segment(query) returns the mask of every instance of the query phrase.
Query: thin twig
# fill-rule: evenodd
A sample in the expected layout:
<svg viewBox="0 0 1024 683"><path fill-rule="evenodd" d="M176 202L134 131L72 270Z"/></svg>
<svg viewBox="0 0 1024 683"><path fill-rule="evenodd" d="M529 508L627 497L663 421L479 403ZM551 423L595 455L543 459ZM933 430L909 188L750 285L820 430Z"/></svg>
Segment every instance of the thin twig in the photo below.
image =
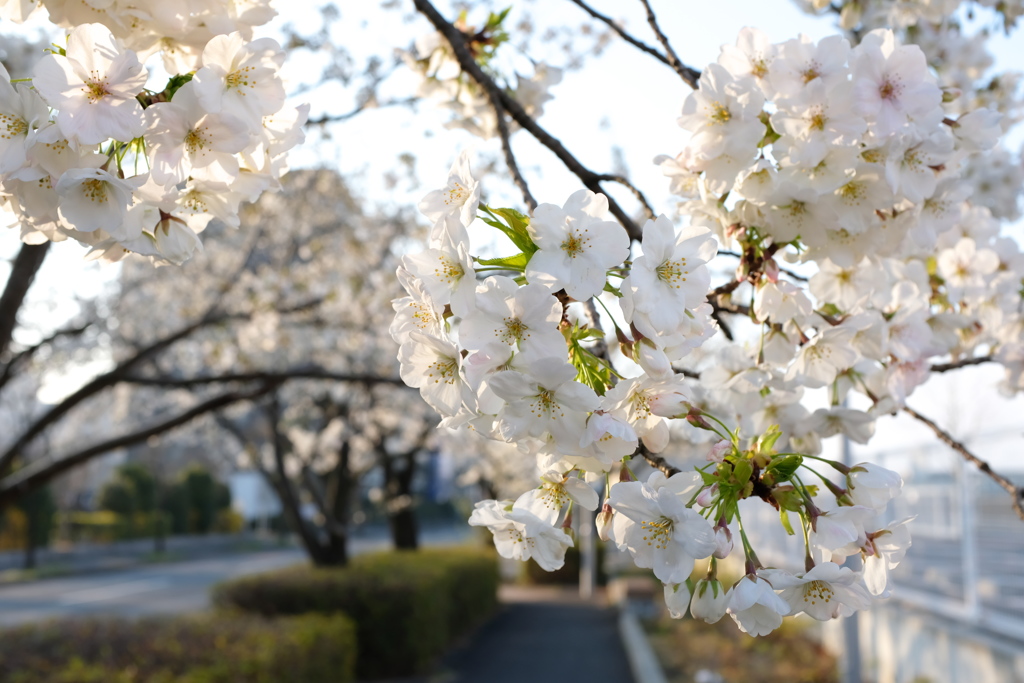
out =
<svg viewBox="0 0 1024 683"><path fill-rule="evenodd" d="M643 193L636 187L629 180L623 176L614 174L603 174L598 176L598 181L605 181L616 182L626 187L634 196L642 206L646 217L651 220L655 220L656 214Z"/></svg>
<svg viewBox="0 0 1024 683"><path fill-rule="evenodd" d="M512 95L497 87L493 80L478 65L466 45L466 36L443 17L429 0L413 0L416 7L446 39L464 72L486 89L490 85L498 95L502 106L515 122L556 155L569 170L578 177L586 188L596 193L604 193L600 183L601 176L587 168L556 139L538 124ZM641 229L612 196L607 196L611 213L623 226L632 240L641 240Z"/></svg>
<svg viewBox="0 0 1024 683"><path fill-rule="evenodd" d="M42 347L49 345L61 337L73 337L84 333L94 323L90 322L77 326L58 330L38 343L19 352L5 365L0 373L0 388L6 385L14 375L15 371L34 356Z"/></svg>
<svg viewBox="0 0 1024 683"><path fill-rule="evenodd" d="M270 370L241 373L229 373L220 375L180 378L161 376L126 376L121 378L122 382L139 385L172 388L190 388L206 385L239 382L278 382L295 379L325 380L368 385L385 384L397 386L406 386L400 378L365 374L337 373L318 367L307 366L277 371Z"/></svg>
<svg viewBox="0 0 1024 683"><path fill-rule="evenodd" d="M365 111L372 109L376 110L396 106L407 106L419 101L419 97L412 96L405 98L397 98L378 103L368 102L358 105L354 108L346 113L334 115L324 115L314 119L307 119L306 126L323 126L330 123L345 121L353 118Z"/></svg>
<svg viewBox="0 0 1024 683"><path fill-rule="evenodd" d="M781 268L778 270L796 281L807 282L809 278L798 274L793 271L788 269ZM716 255L727 256L738 258L742 258L742 255L736 252L729 250L719 250Z"/></svg>
<svg viewBox="0 0 1024 683"><path fill-rule="evenodd" d="M643 458L649 465L662 472L665 476L670 477L681 472L681 470L671 465L662 457L651 453L646 446L641 442L638 446L637 450L635 454Z"/></svg>
<svg viewBox="0 0 1024 683"><path fill-rule="evenodd" d="M648 22L659 41L665 50L669 65L676 71L687 85L694 89L697 89L700 76L700 72L683 64L671 46L666 36L661 30L656 17L648 1L649 0L640 0L646 9Z"/></svg>
<svg viewBox="0 0 1024 683"><path fill-rule="evenodd" d="M628 33L617 23L610 17L598 12L581 0L570 0L575 4L581 8L592 17L604 23L616 33L620 38L633 45L642 51L651 55L666 65L671 67L672 65L668 58L662 53L655 48L646 44Z"/></svg>
<svg viewBox="0 0 1024 683"><path fill-rule="evenodd" d="M992 355L985 355L976 357L968 358L941 364L933 364L930 369L933 372L941 373L969 366L978 365L994 361Z"/></svg>
<svg viewBox="0 0 1024 683"><path fill-rule="evenodd" d="M902 410L930 428L939 439L993 480L1012 496L1012 507L1020 519L1024 521L1024 487L1016 486L1008 479L992 470L989 464L972 453L960 442L955 439L931 420L908 406L904 406Z"/></svg>
<svg viewBox="0 0 1024 683"><path fill-rule="evenodd" d="M498 131L501 139L504 159L516 185L520 190L531 215L538 205L530 191L527 182L521 173L511 147L510 138L510 133L505 116L505 110L502 104L499 90L493 81L487 79L488 83L480 83L487 93L490 102L495 114Z"/></svg>

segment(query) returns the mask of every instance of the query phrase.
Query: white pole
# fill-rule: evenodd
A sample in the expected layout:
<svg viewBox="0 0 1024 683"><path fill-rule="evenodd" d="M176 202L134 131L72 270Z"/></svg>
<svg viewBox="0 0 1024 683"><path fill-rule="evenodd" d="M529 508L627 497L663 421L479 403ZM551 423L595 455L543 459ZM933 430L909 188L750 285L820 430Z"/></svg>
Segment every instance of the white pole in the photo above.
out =
<svg viewBox="0 0 1024 683"><path fill-rule="evenodd" d="M594 542L594 512L586 509L581 506L577 506L579 513L579 540L580 560L579 591L580 599L589 600L593 597L596 581L596 546Z"/></svg>

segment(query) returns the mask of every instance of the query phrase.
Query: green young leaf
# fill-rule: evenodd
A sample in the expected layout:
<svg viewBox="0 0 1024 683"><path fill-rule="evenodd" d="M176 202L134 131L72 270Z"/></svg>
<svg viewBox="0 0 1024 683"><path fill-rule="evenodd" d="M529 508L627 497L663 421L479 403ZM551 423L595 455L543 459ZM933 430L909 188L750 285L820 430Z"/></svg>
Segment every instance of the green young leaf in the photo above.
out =
<svg viewBox="0 0 1024 683"><path fill-rule="evenodd" d="M789 519L789 514L785 508L780 508L779 512L782 525L788 535L791 536L795 535L795 532L793 528Z"/></svg>
<svg viewBox="0 0 1024 683"><path fill-rule="evenodd" d="M494 209L481 203L480 208L491 217L489 218L479 216L485 223L501 231L524 253L529 257L539 248L533 243L528 230L529 222L529 217L513 209L506 208Z"/></svg>
<svg viewBox="0 0 1024 683"><path fill-rule="evenodd" d="M733 477L736 483L742 485L750 480L753 473L753 466L750 461L744 459L737 462L733 465Z"/></svg>
<svg viewBox="0 0 1024 683"><path fill-rule="evenodd" d="M613 286L610 282L607 282L602 290L610 293L619 298L623 296L621 291L617 288Z"/></svg>
<svg viewBox="0 0 1024 683"><path fill-rule="evenodd" d="M523 252L512 256L489 259L477 259L478 264L486 266L497 266L520 272L524 271L529 259Z"/></svg>
<svg viewBox="0 0 1024 683"><path fill-rule="evenodd" d="M194 74L190 72L191 73L180 74L172 76L165 87L163 92L165 93L167 101L171 101L175 93L184 85L192 80Z"/></svg>
<svg viewBox="0 0 1024 683"><path fill-rule="evenodd" d="M802 464L803 458L798 455L790 455L788 456L773 458L766 468L766 472L771 472L776 482L781 483L790 480L796 471Z"/></svg>

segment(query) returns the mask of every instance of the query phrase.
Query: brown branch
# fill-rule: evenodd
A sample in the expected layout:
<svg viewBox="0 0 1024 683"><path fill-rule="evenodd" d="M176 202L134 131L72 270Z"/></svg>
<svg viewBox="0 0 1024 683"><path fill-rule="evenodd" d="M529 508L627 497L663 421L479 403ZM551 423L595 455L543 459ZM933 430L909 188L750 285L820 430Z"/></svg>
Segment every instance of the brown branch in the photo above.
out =
<svg viewBox="0 0 1024 683"><path fill-rule="evenodd" d="M656 216L653 209L642 192L623 176L614 174L603 174L598 176L598 181L605 181L616 182L626 187L634 196L642 206L646 217L651 220L655 220Z"/></svg>
<svg viewBox="0 0 1024 683"><path fill-rule="evenodd" d="M978 365L995 361L991 355L986 355L940 364L933 364L930 368L931 372L941 373L969 366Z"/></svg>
<svg viewBox="0 0 1024 683"><path fill-rule="evenodd" d="M1024 487L1015 486L1010 480L995 472L987 462L979 458L972 453L960 442L955 439L931 420L908 406L904 406L902 410L930 428L939 439L993 480L1012 496L1012 507L1020 519L1024 521Z"/></svg>
<svg viewBox="0 0 1024 683"><path fill-rule="evenodd" d="M570 0L575 4L581 8L592 17L604 23L622 39L636 47L642 51L651 55L666 65L672 67L672 64L666 56L655 48L646 44L628 33L616 22L610 17L600 13L581 0Z"/></svg>
<svg viewBox="0 0 1024 683"><path fill-rule="evenodd" d="M5 364L0 375L0 388L6 385L14 375L16 370L22 365L27 362L43 347L52 343L61 337L72 337L84 333L93 323L88 323L79 326L58 330L38 343L19 352Z"/></svg>
<svg viewBox="0 0 1024 683"><path fill-rule="evenodd" d="M488 78L481 85L487 94L496 118L496 123L501 140L504 157L507 166L513 177L514 182L522 194L531 215L538 205L531 193L525 179L522 175L511 147L510 138L510 133L505 116L505 109L501 102L501 94L494 81Z"/></svg>
<svg viewBox="0 0 1024 683"><path fill-rule="evenodd" d="M647 12L647 19L649 24L665 51L669 65L677 72L684 82L692 88L697 89L700 76L700 72L683 64L671 46L668 39L661 30L654 13L648 1L649 0L640 0Z"/></svg>
<svg viewBox="0 0 1024 683"><path fill-rule="evenodd" d="M184 412L164 421L141 430L102 442L57 459L33 463L19 470L0 483L0 508L7 506L14 500L44 485L58 475L99 455L147 441L151 437L165 433L189 422L202 415L241 401L251 400L269 392L276 384L269 383L244 391L229 392L203 402Z"/></svg>
<svg viewBox="0 0 1024 683"><path fill-rule="evenodd" d="M791 270L783 268L779 268L779 271L785 274L795 280L803 282L808 282L809 278L798 274ZM742 258L742 255L736 252L728 250L718 250L717 255L729 256L737 258Z"/></svg>
<svg viewBox="0 0 1024 683"><path fill-rule="evenodd" d="M384 384L405 387L404 382L399 378L365 374L339 373L312 366L308 366L278 371L258 371L186 378L179 378L163 376L124 376L121 381L132 384L170 388L191 388L205 385L236 382L282 382L294 379L302 379L323 380L371 385Z"/></svg>
<svg viewBox="0 0 1024 683"><path fill-rule="evenodd" d="M0 456L0 475L8 472L15 458L29 443L83 401L106 388L116 384L128 376L135 368L177 342L203 327L231 320L249 318L247 314L238 313L226 314L216 314L209 312L200 319L138 350L130 357L122 361L114 368L89 382L42 415L25 430ZM294 313L310 308L319 304L323 300L319 298L281 310L280 313Z"/></svg>
<svg viewBox="0 0 1024 683"><path fill-rule="evenodd" d="M412 96L405 98L399 98L388 100L384 102L366 102L359 105L349 111L342 114L332 115L324 115L314 119L308 119L306 125L309 126L324 126L331 123L346 121L355 117L365 111L371 109L382 109L397 106L408 106L413 104L419 100L419 97Z"/></svg>
<svg viewBox="0 0 1024 683"><path fill-rule="evenodd" d="M475 61L466 43L466 36L443 17L429 0L414 0L415 6L447 40L463 71L484 88L493 87L497 93L502 106L511 118L557 156L567 168L578 177L586 188L596 193L604 193L600 184L602 176L588 169L557 140L538 124L510 94L500 89ZM609 203L609 210L623 226L632 240L640 240L641 232L639 227L613 197L606 195Z"/></svg>
<svg viewBox="0 0 1024 683"><path fill-rule="evenodd" d="M51 243L47 241L39 245L23 244L12 264L5 288L0 298L0 356L3 356L7 349L17 323L17 316L24 302L26 296L48 252Z"/></svg>
<svg viewBox="0 0 1024 683"><path fill-rule="evenodd" d="M651 453L645 445L641 442L639 445L635 454L641 457L651 466L660 471L668 477L670 477L681 472L681 470L671 465L662 457Z"/></svg>

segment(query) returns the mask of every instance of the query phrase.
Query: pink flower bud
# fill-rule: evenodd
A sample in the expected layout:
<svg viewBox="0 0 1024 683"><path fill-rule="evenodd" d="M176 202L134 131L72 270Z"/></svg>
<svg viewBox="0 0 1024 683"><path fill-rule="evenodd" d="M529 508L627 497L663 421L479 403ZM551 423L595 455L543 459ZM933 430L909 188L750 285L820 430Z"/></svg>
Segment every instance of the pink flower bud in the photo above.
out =
<svg viewBox="0 0 1024 683"><path fill-rule="evenodd" d="M724 461L725 454L730 451L732 446L730 442L725 440L722 440L713 445L706 455L706 460L709 462L715 462L720 463Z"/></svg>
<svg viewBox="0 0 1024 683"><path fill-rule="evenodd" d="M703 489L696 499L696 503L700 506L706 508L711 507L718 497L718 485L715 484L710 487Z"/></svg>
<svg viewBox="0 0 1024 683"><path fill-rule="evenodd" d="M714 558L722 559L726 558L732 551L734 546L731 532L727 526L715 527L715 535L716 549L713 554Z"/></svg>
<svg viewBox="0 0 1024 683"><path fill-rule="evenodd" d="M614 513L614 509L606 502L602 507L601 511L597 514L595 521L599 539L605 541L609 541L609 533Z"/></svg>

